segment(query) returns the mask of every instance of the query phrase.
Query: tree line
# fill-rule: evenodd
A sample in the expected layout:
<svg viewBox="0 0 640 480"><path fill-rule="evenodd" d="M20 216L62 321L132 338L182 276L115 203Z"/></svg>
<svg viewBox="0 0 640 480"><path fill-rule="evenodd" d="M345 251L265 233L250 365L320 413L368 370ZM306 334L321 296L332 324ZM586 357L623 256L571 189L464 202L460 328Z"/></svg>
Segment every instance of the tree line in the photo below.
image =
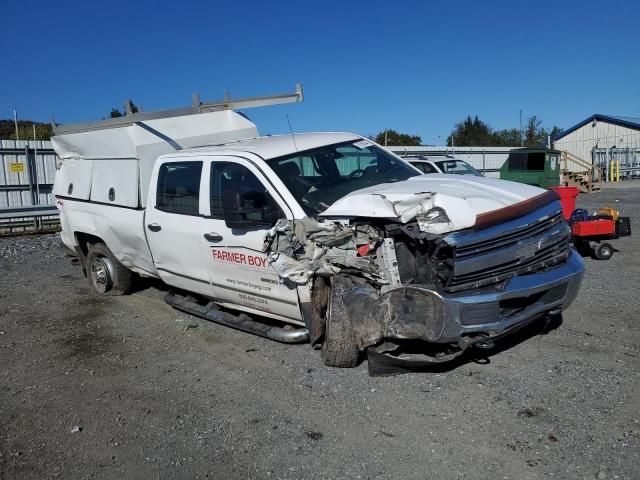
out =
<svg viewBox="0 0 640 480"><path fill-rule="evenodd" d="M454 129L447 138L447 146L514 146L535 147L546 146L548 136L554 137L563 130L555 125L550 131L542 127L542 120L535 115L528 118L522 132L516 128L495 130L477 116L473 118L469 115L461 122L455 125ZM421 136L402 133L392 129L386 129L369 138L382 145L405 146L422 146Z"/></svg>
<svg viewBox="0 0 640 480"><path fill-rule="evenodd" d="M53 135L53 129L51 123L45 123L28 120L18 120L18 138L21 140L34 140L34 124L35 126L35 140L49 140ZM16 131L14 119L0 119L0 139L16 140ZM126 112L117 108L112 108L109 114L108 118L115 118L124 116ZM131 101L132 112L137 113L140 109Z"/></svg>
<svg viewBox="0 0 640 480"><path fill-rule="evenodd" d="M454 129L447 139L447 146L511 146L542 147L546 146L549 135L552 139L563 130L555 125L551 130L546 130L542 125L542 120L535 115L528 118L522 132L516 128L498 130L494 130L486 123L481 120L476 115L472 120L472 116L467 116L463 122L456 124Z"/></svg>
<svg viewBox="0 0 640 480"><path fill-rule="evenodd" d="M18 120L18 136L20 140L34 140L34 132L33 127L35 124L35 140L49 140L53 134L52 126L47 123L36 122L25 120ZM16 132L14 120L9 119L0 120L0 139L16 140Z"/></svg>

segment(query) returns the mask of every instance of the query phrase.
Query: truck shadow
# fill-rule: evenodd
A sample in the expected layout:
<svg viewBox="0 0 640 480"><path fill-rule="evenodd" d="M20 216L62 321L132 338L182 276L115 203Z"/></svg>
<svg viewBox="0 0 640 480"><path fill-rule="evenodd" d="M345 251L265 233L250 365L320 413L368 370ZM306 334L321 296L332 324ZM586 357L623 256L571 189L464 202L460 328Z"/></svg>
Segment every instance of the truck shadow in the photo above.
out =
<svg viewBox="0 0 640 480"><path fill-rule="evenodd" d="M561 314L547 316L540 319L504 338L495 342L495 346L490 349L470 348L452 360L440 362L420 360L425 358L425 354L436 354L436 351L425 351L425 342L406 342L390 355L368 354L368 367L370 376L389 376L410 373L445 373L470 363L485 365L491 363L491 357L512 348L537 335L545 335L560 327L563 321Z"/></svg>
<svg viewBox="0 0 640 480"><path fill-rule="evenodd" d="M491 357L514 347L531 338L538 335L545 335L560 327L563 321L561 313L543 317L497 341L492 349L483 349L471 347L455 358L445 361L439 361L438 355L444 353L450 356L450 352L442 352L442 347L428 344L422 341L405 341L392 353L384 354L368 352L368 368L370 376L389 376L407 373L445 373L470 363L482 365L491 364ZM167 285L160 280L151 278L139 278L134 284L133 292L138 292L146 290L154 290L165 293L171 291L181 292L188 297L189 293ZM267 324L280 325L280 323L265 317L250 315L257 320ZM220 311L227 311L221 306Z"/></svg>
<svg viewBox="0 0 640 480"><path fill-rule="evenodd" d="M159 279L148 277L137 277L133 283L130 293L134 293L141 292L147 290L157 290L165 293L173 289L161 280Z"/></svg>

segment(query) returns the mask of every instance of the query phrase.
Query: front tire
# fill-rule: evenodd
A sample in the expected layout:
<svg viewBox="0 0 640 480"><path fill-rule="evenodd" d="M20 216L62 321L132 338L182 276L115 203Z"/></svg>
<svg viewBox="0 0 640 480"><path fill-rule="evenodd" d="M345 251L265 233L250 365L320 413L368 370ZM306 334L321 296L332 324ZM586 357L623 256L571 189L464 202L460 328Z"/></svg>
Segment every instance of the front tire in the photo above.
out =
<svg viewBox="0 0 640 480"><path fill-rule="evenodd" d="M102 295L124 295L130 292L133 280L133 273L118 261L117 259L104 243L97 243L90 246L86 260L86 268L89 279L94 291Z"/></svg>
<svg viewBox="0 0 640 480"><path fill-rule="evenodd" d="M346 289L350 286L350 282L344 277L340 276L334 276L331 281L332 285L326 316L325 338L321 353L324 363L329 366L341 368L350 368L358 365L360 357L360 352L355 342L355 336L351 320L343 301L343 295Z"/></svg>

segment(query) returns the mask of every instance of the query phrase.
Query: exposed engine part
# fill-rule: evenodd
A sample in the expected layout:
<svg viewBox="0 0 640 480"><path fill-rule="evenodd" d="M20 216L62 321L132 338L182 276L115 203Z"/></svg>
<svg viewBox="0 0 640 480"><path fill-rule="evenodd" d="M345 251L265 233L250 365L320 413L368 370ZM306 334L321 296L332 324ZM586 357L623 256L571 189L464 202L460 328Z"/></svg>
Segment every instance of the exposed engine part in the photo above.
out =
<svg viewBox="0 0 640 480"><path fill-rule="evenodd" d="M401 285L401 281L398 266L398 262L396 257L395 244L393 238L385 238L382 243L381 247L382 253L382 257L385 269L385 275L390 287Z"/></svg>
<svg viewBox="0 0 640 480"><path fill-rule="evenodd" d="M383 237L383 232L368 224L348 225L329 221L321 223L306 217L305 219L292 221L281 219L266 237L263 250L269 254L269 261L280 276L297 284L306 284L313 275L330 276L347 269L360 275L379 285L389 283L378 262L377 251Z"/></svg>

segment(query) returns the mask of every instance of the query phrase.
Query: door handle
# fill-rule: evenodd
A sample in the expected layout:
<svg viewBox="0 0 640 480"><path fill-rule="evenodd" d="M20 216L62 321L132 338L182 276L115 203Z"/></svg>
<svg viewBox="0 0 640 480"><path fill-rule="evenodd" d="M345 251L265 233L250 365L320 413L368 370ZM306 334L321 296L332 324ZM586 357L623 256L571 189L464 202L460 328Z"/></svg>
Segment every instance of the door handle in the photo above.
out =
<svg viewBox="0 0 640 480"><path fill-rule="evenodd" d="M204 238L210 242L215 243L219 242L223 240L223 238L220 234L216 233L204 233Z"/></svg>
<svg viewBox="0 0 640 480"><path fill-rule="evenodd" d="M156 223L151 223L153 224L148 224L147 227L150 231L155 232L157 232L161 230L161 226Z"/></svg>

